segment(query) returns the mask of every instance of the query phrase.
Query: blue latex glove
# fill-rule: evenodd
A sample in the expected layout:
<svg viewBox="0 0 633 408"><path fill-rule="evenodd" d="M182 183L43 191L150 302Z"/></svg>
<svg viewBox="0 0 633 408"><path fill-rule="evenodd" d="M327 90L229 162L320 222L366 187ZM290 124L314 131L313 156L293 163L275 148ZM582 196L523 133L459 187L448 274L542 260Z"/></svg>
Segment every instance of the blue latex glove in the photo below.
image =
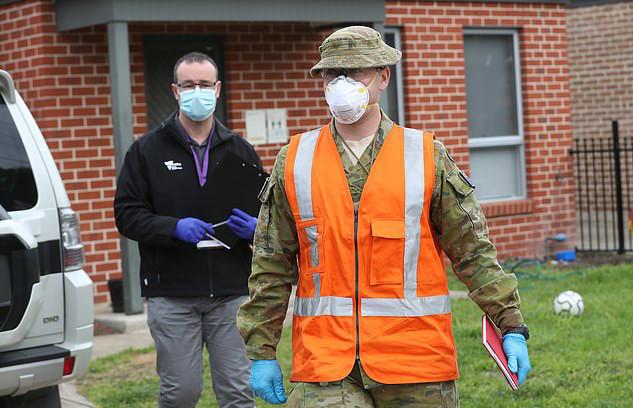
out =
<svg viewBox="0 0 633 408"><path fill-rule="evenodd" d="M172 235L176 239L192 244L196 244L205 237L205 232L213 236L214 232L213 227L208 223L196 218L189 217L178 220L176 227Z"/></svg>
<svg viewBox="0 0 633 408"><path fill-rule="evenodd" d="M250 384L255 396L261 398L267 402L273 404L284 404L287 400L283 383L283 378L280 367L277 360L254 360L252 363L250 379Z"/></svg>
<svg viewBox="0 0 633 408"><path fill-rule="evenodd" d="M503 336L503 349L508 361L508 368L514 373L518 373L518 377L519 385L523 384L528 374L531 369L531 365L528 353L526 338L522 334L516 333L510 333Z"/></svg>
<svg viewBox="0 0 633 408"><path fill-rule="evenodd" d="M257 223L257 218L251 216L243 211L236 208L232 210L232 214L229 218L227 224L234 234L243 239L251 241L253 240L254 235Z"/></svg>

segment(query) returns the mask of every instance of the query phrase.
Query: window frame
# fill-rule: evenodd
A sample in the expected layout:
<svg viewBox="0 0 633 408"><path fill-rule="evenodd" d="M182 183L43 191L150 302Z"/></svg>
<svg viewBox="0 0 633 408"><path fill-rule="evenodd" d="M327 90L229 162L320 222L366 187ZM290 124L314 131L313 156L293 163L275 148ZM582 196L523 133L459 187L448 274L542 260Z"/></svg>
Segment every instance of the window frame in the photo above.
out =
<svg viewBox="0 0 633 408"><path fill-rule="evenodd" d="M519 194L501 198L478 199L483 203L516 200L522 200L527 198L527 179L525 157L525 140L522 95L521 67L519 43L519 29L495 28L464 28L463 34L464 38L469 35L505 35L512 36L514 64L517 125L518 134L514 135L472 138L469 133L468 140L468 144L469 152L479 149L513 146L517 147L519 158L519 175L518 186ZM464 67L466 62L464 57ZM464 74L467 74L465 69Z"/></svg>
<svg viewBox="0 0 633 408"><path fill-rule="evenodd" d="M398 118L392 118L393 121L397 119L397 123L401 126L405 126L405 112L404 95L403 74L402 59L392 68L392 75L396 75L395 80L397 96L396 99L398 115ZM401 51L401 27L397 26L385 26L382 31L383 35L388 33L394 35L394 48Z"/></svg>

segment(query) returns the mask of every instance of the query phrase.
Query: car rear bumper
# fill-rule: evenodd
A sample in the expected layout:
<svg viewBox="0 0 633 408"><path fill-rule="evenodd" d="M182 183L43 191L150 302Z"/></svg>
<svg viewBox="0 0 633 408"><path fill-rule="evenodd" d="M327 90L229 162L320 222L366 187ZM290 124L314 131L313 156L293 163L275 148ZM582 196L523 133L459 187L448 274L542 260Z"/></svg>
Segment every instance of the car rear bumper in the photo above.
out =
<svg viewBox="0 0 633 408"><path fill-rule="evenodd" d="M65 303L64 342L59 344L46 345L18 350L0 352L0 397L9 395L14 396L21 395L29 391L59 384L80 377L86 373L93 348L93 313L92 283L83 269L64 273L64 299ZM64 377L64 359L68 357L75 357L75 362L72 371Z"/></svg>
<svg viewBox="0 0 633 408"><path fill-rule="evenodd" d="M20 395L32 390L55 385L72 379L81 375L86 371L90 357L92 346L91 341L71 348L56 346L45 346L22 350L0 353L0 396L10 395L15 396ZM72 372L64 377L64 359L75 356L75 363Z"/></svg>

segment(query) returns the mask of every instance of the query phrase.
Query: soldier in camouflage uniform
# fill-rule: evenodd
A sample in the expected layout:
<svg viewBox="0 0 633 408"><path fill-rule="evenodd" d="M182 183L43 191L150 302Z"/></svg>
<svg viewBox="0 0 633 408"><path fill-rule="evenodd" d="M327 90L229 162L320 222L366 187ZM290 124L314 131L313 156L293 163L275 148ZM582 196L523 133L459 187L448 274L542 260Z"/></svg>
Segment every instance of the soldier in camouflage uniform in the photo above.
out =
<svg viewBox="0 0 633 408"><path fill-rule="evenodd" d="M516 277L503 271L497 259L496 249L489 239L485 218L473 192L474 186L457 166L441 142L434 140L434 154L436 173L430 212L432 224L442 249L451 260L455 274L469 288L469 296L493 321L504 335L504 347L513 371L518 371L520 383L524 381L530 366L526 343L528 332L519 308L520 303ZM285 395L275 354L293 285L297 283L298 275L297 255L299 248L296 226L286 193L284 177L288 145L279 152L271 177L260 197L262 204L254 240L254 254L251 276L249 280L250 300L241 307L238 316L238 325L247 347L248 356L254 362L251 381L255 394L273 403L285 403ZM289 405L300 407L457 407L459 402L455 381L428 383L386 385L370 379L357 359L352 372L342 380L328 383L295 383L288 400ZM331 79L344 74L358 80L367 72L379 71L388 85L389 67L400 59L401 53L382 42L380 49L373 52L357 49L356 44L380 34L367 27L348 27L337 31L325 40L320 48L321 61L311 69L311 74L322 73L325 87ZM394 123L377 107L369 106L363 115L380 115L373 140L358 157L339 131L344 128L349 136L350 128L333 119L329 125L341 158L354 206L358 210L361 194L375 158ZM370 84L369 91L378 93L375 84ZM257 364L266 364L266 369L259 370Z"/></svg>

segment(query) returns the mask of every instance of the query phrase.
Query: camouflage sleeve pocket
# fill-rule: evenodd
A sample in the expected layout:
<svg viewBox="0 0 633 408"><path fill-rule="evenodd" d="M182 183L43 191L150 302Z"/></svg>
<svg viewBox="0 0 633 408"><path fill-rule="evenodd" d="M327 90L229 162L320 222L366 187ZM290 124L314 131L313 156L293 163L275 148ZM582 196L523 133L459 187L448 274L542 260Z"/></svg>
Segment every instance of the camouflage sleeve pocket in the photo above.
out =
<svg viewBox="0 0 633 408"><path fill-rule="evenodd" d="M475 186L462 171L457 171L449 174L446 180L451 186L455 193L455 198L463 214L465 214L469 219L476 237L482 237L488 234L484 215L478 202L474 194Z"/></svg>
<svg viewBox="0 0 633 408"><path fill-rule="evenodd" d="M270 201L275 183L273 177L268 177L258 195L258 199L262 204L259 212L258 221L253 243L255 247L268 248L270 247L270 225L272 216L271 211L271 205Z"/></svg>
<svg viewBox="0 0 633 408"><path fill-rule="evenodd" d="M258 193L258 198L261 203L267 203L269 199L272 192L274 185L275 187L275 182L273 178L269 176L266 180L260 191L259 195Z"/></svg>
<svg viewBox="0 0 633 408"><path fill-rule="evenodd" d="M463 198L469 195L474 191L475 187L461 170L456 172L454 172L447 177L447 181L453 188L460 197Z"/></svg>

